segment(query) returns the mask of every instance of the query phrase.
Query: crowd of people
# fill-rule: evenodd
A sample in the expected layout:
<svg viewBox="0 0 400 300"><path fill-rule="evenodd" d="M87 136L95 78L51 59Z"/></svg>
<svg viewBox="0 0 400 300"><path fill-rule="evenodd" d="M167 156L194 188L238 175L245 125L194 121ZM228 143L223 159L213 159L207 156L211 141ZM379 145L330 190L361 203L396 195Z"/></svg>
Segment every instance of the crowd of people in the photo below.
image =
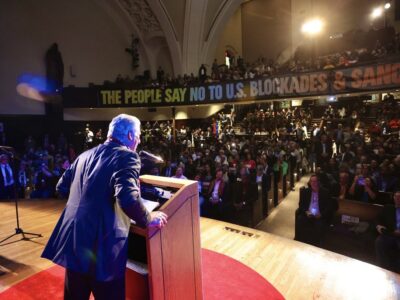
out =
<svg viewBox="0 0 400 300"><path fill-rule="evenodd" d="M173 122L143 122L140 148L160 156L165 160L165 164L142 168L143 173L179 178L193 179L198 182L202 215L247 226L251 226L251 209L258 196L256 184L261 183L263 191L263 214L268 215L268 196L275 174L287 175L288 165L300 173L315 172L318 185L333 199L324 215L328 223L341 199L350 199L367 203L387 204L392 200L391 195L400 189L399 182L400 175L399 108L396 100L391 95L382 102L373 106L373 112L380 117L370 122L367 117L372 112L370 108L361 110L356 107L332 105L327 106L316 123L316 118L307 107L275 108L268 103L249 106L245 109L220 112L200 125L190 127L184 125L174 130ZM4 152L0 160L4 186L16 185L19 197L46 198L55 196L55 183L75 159L77 147L70 144L61 133L55 143L46 134L40 144L31 136L26 137L24 153L11 156ZM83 136L84 150L104 141L104 137L99 133L98 138L87 128ZM304 241L319 245L324 230L319 229L320 233L312 240ZM11 198L11 189L1 189L3 198ZM302 211L303 215L311 212L307 201ZM295 230L306 227L307 223L299 221ZM302 241L301 233L295 237ZM11 181L8 175L11 171L13 175Z"/></svg>
<svg viewBox="0 0 400 300"><path fill-rule="evenodd" d="M147 123L142 124L142 141L141 148L161 156L172 166L174 172L180 165L186 177L192 179L198 176L205 182L210 181L216 170L221 169L226 180L233 173L239 176L241 167L245 166L247 171L255 174L258 164L264 168L268 165L273 166L279 158L286 160L291 153L296 156L295 162L305 170L315 170L325 182L339 184L341 178L346 181L347 189L341 189L342 197L368 202L374 202L378 196L378 192L394 192L398 187L400 158L396 156L400 151L397 133L400 127L396 102L388 100L377 107L379 118L367 124L362 121L363 111L346 112L344 107L327 106L320 123L313 123L313 117L309 108L302 107L275 109L268 104L258 105L242 113L240 122L235 120L236 112L219 113L202 126L195 127L182 126L174 131L171 121ZM15 181L21 187L29 188L19 193L21 197L25 196L26 190L31 190L33 198L53 196L52 187L62 173L76 157L78 148L89 149L105 140L100 128L95 135L87 126L82 147L68 143L64 134L60 134L56 141L50 141L48 134L43 137L42 143L37 142L31 135L27 137L24 144L25 148L22 154L12 156L12 161ZM3 153L3 157L7 159L7 153ZM161 166L158 173L163 173ZM210 171L210 176L204 175Z"/></svg>
<svg viewBox="0 0 400 300"><path fill-rule="evenodd" d="M349 43L332 40L323 41L322 45L330 45L334 52L328 50L323 53L316 54L312 48L305 45L299 46L293 56L283 62L273 59L262 57L253 62L247 62L241 56L236 57L232 54L227 52L227 59L230 63L229 64L218 62L216 58L210 66L201 63L198 73L179 75L175 77L164 71L160 66L157 71L153 80L149 71L146 71L143 76L138 76L133 79L128 76L118 75L114 82L105 81L105 85L148 87L184 86L202 83L208 83L223 82L235 80L244 80L283 74L316 71L355 66L397 55L400 53L400 34L396 34L390 27L382 32L378 31L374 31L366 33L352 32L351 35L363 40L362 42L352 42L353 48L349 49L344 46L338 46L341 44L347 45ZM357 39L353 36L351 40Z"/></svg>

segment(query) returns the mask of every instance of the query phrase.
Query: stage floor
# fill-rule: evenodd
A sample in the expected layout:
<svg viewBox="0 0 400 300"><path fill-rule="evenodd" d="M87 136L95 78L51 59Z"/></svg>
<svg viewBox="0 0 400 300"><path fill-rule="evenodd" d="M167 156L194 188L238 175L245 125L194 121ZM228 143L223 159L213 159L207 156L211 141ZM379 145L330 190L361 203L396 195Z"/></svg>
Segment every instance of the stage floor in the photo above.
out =
<svg viewBox="0 0 400 300"><path fill-rule="evenodd" d="M201 218L201 237L202 247L227 255L247 265L259 273L278 289L286 299L389 299L400 299L400 275L385 270L369 264L311 246L260 231L214 220ZM5 272L0 277L0 292L12 285L40 271L52 266L52 263L39 257L66 202L59 200L25 200L20 203L20 227L29 232L40 233L44 236L30 241L18 241L20 234L0 245L0 271ZM13 233L16 226L14 202L0 202L0 240Z"/></svg>

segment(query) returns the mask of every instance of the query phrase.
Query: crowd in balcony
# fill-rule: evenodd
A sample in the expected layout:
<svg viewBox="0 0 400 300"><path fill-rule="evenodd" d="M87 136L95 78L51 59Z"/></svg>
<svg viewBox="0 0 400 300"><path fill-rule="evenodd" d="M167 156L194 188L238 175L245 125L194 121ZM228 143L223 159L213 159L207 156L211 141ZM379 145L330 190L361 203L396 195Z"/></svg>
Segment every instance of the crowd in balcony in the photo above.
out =
<svg viewBox="0 0 400 300"><path fill-rule="evenodd" d="M367 63L398 55L400 51L400 34L394 32L393 28L389 27L378 31L372 30L368 32L356 31L351 31L345 34L339 39L326 39L319 41L320 49L317 54L312 46L307 44L299 46L292 57L283 62L279 62L275 59L269 59L262 56L253 62L246 62L241 56L236 57L232 54L226 54L229 61L229 66L224 62L218 62L216 58L210 66L202 63L197 74L194 73L174 76L165 72L160 66L157 70L155 79L152 79L149 71L145 71L143 76L139 76L134 79L127 76L118 75L114 82L105 82L106 85L149 87L183 86L204 83L208 83L223 82L235 80L244 80L283 74L325 70L349 67Z"/></svg>

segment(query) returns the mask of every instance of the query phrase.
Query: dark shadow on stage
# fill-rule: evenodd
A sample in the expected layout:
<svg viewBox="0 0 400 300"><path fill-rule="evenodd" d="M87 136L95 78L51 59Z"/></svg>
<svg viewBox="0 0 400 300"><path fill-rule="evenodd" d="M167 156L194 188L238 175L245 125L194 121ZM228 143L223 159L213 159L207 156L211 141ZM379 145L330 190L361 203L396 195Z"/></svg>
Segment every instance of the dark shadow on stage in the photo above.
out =
<svg viewBox="0 0 400 300"><path fill-rule="evenodd" d="M14 276L15 273L20 273L20 272L32 269L30 266L23 264L13 260L8 259L5 257L0 255L0 274L1 278L5 278L7 275Z"/></svg>

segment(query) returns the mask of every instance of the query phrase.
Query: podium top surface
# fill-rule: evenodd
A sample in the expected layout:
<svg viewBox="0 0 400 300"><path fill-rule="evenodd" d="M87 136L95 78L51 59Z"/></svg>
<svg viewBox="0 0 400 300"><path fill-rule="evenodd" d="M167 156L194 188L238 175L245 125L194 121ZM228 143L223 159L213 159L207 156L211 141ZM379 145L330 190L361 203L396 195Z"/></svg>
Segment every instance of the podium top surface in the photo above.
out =
<svg viewBox="0 0 400 300"><path fill-rule="evenodd" d="M159 186L168 187L179 189L183 187L188 186L195 184L197 184L197 182L192 180L180 179L168 177L149 175L143 175L139 177L141 181L146 183Z"/></svg>

